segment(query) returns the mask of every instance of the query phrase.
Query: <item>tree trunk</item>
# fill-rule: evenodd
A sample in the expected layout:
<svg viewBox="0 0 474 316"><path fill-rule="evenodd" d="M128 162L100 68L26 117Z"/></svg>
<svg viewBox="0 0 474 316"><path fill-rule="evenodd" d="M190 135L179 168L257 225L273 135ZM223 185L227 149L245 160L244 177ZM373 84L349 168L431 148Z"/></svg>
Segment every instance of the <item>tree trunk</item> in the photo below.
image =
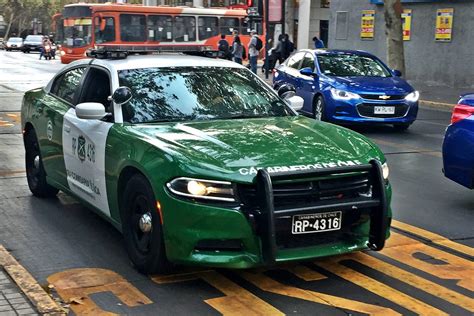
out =
<svg viewBox="0 0 474 316"><path fill-rule="evenodd" d="M13 21L14 15L13 11L12 13L11 11L10 16L7 29L5 33L4 38L7 39L9 38L9 35Z"/></svg>
<svg viewBox="0 0 474 316"><path fill-rule="evenodd" d="M387 40L387 61L390 68L400 70L404 76L405 74L405 69L404 46L403 39L402 20L401 16L402 12L401 0L384 0L384 13L386 29L385 31Z"/></svg>

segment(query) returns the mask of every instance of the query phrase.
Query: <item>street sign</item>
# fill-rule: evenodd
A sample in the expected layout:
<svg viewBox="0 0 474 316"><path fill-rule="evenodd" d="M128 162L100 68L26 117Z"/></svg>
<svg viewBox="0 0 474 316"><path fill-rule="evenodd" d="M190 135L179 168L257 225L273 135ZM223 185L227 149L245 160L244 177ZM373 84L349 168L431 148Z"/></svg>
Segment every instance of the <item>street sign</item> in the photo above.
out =
<svg viewBox="0 0 474 316"><path fill-rule="evenodd" d="M259 16L258 7L249 7L247 10L247 15L250 16Z"/></svg>

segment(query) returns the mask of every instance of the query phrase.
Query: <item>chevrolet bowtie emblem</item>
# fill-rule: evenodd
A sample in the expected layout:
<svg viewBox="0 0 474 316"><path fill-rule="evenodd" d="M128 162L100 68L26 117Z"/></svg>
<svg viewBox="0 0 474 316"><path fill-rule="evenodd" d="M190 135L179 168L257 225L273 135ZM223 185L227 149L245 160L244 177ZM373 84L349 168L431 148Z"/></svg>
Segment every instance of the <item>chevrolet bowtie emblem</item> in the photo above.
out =
<svg viewBox="0 0 474 316"><path fill-rule="evenodd" d="M386 95L381 95L377 98L385 100L390 99L390 96Z"/></svg>

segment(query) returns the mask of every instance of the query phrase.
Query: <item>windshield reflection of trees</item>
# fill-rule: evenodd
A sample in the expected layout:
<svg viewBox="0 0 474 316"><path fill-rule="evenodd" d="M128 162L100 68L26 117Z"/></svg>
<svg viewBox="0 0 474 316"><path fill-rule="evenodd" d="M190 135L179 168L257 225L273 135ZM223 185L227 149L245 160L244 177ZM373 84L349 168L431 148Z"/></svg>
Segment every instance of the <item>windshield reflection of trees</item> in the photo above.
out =
<svg viewBox="0 0 474 316"><path fill-rule="evenodd" d="M207 67L183 67L160 69L155 68L124 70L119 73L120 84L130 87L134 96L128 104L123 106L124 119L133 123L169 121L199 120L277 116L291 115L282 101L273 93L244 69L239 69Z"/></svg>
<svg viewBox="0 0 474 316"><path fill-rule="evenodd" d="M331 76L362 76L385 77L390 76L390 73L376 60L366 56L348 55L320 55L318 57L319 63L322 73Z"/></svg>

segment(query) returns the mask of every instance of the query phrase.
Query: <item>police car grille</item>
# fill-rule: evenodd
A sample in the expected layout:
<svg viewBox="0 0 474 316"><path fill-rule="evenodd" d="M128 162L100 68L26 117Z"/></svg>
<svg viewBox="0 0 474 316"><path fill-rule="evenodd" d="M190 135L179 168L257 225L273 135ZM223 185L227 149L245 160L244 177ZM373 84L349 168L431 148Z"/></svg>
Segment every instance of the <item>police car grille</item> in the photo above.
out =
<svg viewBox="0 0 474 316"><path fill-rule="evenodd" d="M335 178L315 180L309 180L301 179L297 181L279 183L277 182L273 184L274 207L276 211L288 208L311 206L323 202L343 202L344 200L357 198L364 194L366 195L370 193L371 185L368 173L362 173L364 174L350 175ZM256 188L252 185L239 185L238 190L240 199L244 207L254 208L258 206L259 201L257 199Z"/></svg>
<svg viewBox="0 0 474 316"><path fill-rule="evenodd" d="M359 113L361 116L379 118L391 118L402 117L406 115L410 107L406 104L389 104L367 103L363 103L356 106ZM395 107L395 113L393 114L374 114L374 110L375 106L388 106Z"/></svg>

